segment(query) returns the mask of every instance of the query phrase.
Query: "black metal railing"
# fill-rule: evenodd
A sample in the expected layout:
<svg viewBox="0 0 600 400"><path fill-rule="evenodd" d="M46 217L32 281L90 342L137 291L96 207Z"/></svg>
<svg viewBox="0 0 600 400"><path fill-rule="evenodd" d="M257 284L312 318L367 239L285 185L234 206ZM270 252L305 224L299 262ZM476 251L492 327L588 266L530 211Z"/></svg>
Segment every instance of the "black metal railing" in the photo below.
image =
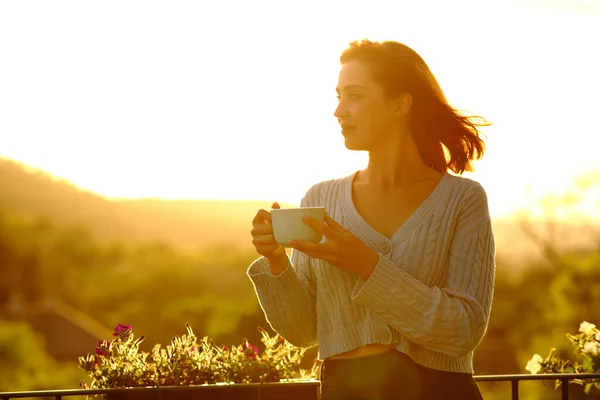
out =
<svg viewBox="0 0 600 400"><path fill-rule="evenodd" d="M166 391L181 391L198 390L200 386L169 386L165 387L146 387L124 388L102 389L81 389L59 390L28 391L10 392L0 392L0 400L8 400L26 398L49 398L53 397L56 400L62 400L63 397L120 394L147 391L161 392ZM492 375L480 375L473 378L478 382L510 382L511 386L511 400L519 400L519 382L524 381L542 380L549 381L553 381L557 380L561 382L561 400L569 400L569 382L573 380L591 380L600 381L600 373L586 374L568 374L534 374ZM286 385L293 386L298 385L303 387L310 386L318 387L320 381L308 381L306 382L278 383L248 384L236 384L235 387L274 386ZM206 386L201 386L202 390L217 390L223 386L215 385L210 385Z"/></svg>
<svg viewBox="0 0 600 400"><path fill-rule="evenodd" d="M569 400L569 382L575 379L580 380L585 380L592 379L600 381L600 373L592 373L570 374L565 373L563 374L523 374L501 375L485 375L475 376L475 380L478 382L510 382L511 386L511 400L519 400L519 382L522 381L544 380L561 381L561 400Z"/></svg>

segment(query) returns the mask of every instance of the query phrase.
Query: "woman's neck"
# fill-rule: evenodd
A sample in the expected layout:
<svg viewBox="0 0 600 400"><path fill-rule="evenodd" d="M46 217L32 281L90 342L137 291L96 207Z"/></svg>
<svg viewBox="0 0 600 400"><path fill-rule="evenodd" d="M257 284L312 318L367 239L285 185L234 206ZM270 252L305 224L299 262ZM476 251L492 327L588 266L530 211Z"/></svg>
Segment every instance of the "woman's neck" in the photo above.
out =
<svg viewBox="0 0 600 400"><path fill-rule="evenodd" d="M369 153L369 161L365 170L359 172L357 179L359 182L375 186L385 190L409 186L413 184L441 178L441 174L425 164L411 135L407 134L405 135L397 135L398 139L393 143L383 143L377 148L372 149Z"/></svg>

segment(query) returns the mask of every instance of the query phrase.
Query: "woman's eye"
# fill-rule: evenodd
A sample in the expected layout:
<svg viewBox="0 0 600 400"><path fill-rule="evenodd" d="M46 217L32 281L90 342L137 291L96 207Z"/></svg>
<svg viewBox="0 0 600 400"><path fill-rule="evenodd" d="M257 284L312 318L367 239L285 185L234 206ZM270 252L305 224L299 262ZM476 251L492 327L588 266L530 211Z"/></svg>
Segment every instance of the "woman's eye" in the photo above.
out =
<svg viewBox="0 0 600 400"><path fill-rule="evenodd" d="M358 99L361 97L357 94L350 93L343 96L350 99ZM342 100L342 96L338 95L337 96L338 101L340 101Z"/></svg>

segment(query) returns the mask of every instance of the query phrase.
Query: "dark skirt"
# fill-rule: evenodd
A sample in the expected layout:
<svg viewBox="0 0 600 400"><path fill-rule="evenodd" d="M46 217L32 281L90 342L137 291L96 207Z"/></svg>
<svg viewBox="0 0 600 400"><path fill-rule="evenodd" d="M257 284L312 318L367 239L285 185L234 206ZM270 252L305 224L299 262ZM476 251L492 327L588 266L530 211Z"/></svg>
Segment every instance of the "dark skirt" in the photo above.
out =
<svg viewBox="0 0 600 400"><path fill-rule="evenodd" d="M321 367L321 400L443 400L447 399L476 400L482 400L481 394L471 374L440 371L425 367L418 364L405 354L393 350L386 353L350 359L341 359L325 360Z"/></svg>

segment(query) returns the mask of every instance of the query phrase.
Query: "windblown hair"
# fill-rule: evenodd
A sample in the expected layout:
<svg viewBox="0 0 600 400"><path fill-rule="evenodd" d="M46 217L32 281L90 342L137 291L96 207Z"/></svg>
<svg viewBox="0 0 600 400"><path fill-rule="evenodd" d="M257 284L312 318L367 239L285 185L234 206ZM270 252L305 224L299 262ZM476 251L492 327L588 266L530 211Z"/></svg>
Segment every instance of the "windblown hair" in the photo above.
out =
<svg viewBox="0 0 600 400"><path fill-rule="evenodd" d="M412 97L412 105L408 115L411 133L423 160L427 165L442 173L451 170L459 175L466 171L473 171L473 161L482 157L485 150L485 144L477 127L491 125L481 117L463 115L449 104L438 82L426 63L419 54L407 46L394 41L374 42L367 40L351 42L349 46L342 54L339 61L343 64L355 60L365 63L369 68L372 78L383 87L386 96L396 96L404 92L410 93Z"/></svg>

